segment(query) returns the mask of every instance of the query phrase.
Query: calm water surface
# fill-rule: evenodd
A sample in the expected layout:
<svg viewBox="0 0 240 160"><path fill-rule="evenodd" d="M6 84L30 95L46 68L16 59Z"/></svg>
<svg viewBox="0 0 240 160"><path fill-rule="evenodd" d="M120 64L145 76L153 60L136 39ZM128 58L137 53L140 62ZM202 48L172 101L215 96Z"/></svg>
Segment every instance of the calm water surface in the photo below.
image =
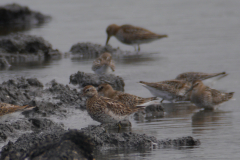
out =
<svg viewBox="0 0 240 160"><path fill-rule="evenodd" d="M63 52L69 51L72 45L78 42L90 42L104 45L106 40L105 28L112 23L120 24L131 24L146 28L157 33L166 33L170 37L141 46L141 57L116 59L116 74L124 78L126 86L124 91L144 97L150 96L150 92L135 82L142 80L151 82L172 79L180 73L189 71L214 72L226 71L229 75L216 83L213 87L220 90L235 92L234 99L220 106L218 110L211 112L196 110L194 106L164 104L166 113L164 117L149 117L139 120L131 118L132 126L131 131L155 136L159 139L182 137L190 135L201 140L202 144L198 147L186 148L155 149L142 151L126 150L108 151L96 154L97 159L190 159L240 159L240 108L239 104L240 76L240 20L240 0L201 0L160 0L139 1L119 0L87 1L71 0L67 1L59 0L43 0L39 1L19 0L17 2L30 8L52 16L52 21L44 25L21 32L28 34L41 36L52 44L56 48ZM92 59L83 61L67 57L57 60L21 65L14 65L7 70L0 70L0 82L17 77L36 77L45 84L55 78L57 82L68 84L70 75L78 71L91 72ZM79 128L98 123L94 121L84 112L76 111L75 115L67 119L60 120L69 128ZM119 47L123 50L134 51L133 47L122 44L112 37L109 43L114 47ZM1 0L0 5L9 3L9 0Z"/></svg>

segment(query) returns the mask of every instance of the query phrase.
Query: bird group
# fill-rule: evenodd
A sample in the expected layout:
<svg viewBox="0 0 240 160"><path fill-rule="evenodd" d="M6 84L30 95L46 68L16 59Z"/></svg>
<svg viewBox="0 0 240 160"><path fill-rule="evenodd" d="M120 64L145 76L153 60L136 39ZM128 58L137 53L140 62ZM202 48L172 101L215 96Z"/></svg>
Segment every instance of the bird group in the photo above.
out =
<svg viewBox="0 0 240 160"><path fill-rule="evenodd" d="M92 85L87 86L82 89L82 96L88 97L86 103L88 114L95 120L101 123L118 122L127 118L134 113L146 106L154 103L157 97L161 98L160 104L165 100L169 101L173 103L181 101L189 101L196 105L197 107L206 109L213 110L220 104L227 101L233 97L234 92L227 93L216 90L204 85L203 80L209 79L215 77L221 78L227 76L226 72L214 73L190 72L186 72L178 75L175 79L156 82L148 82L140 81L139 83L150 91L150 93L155 97L144 98L114 90L110 84L107 83L99 85L97 89ZM108 43L111 36L115 36L122 43L135 46L135 51L137 45L140 52L140 44L149 42L169 36L164 34L162 35L154 33L146 29L129 25L125 25L119 26L115 24L111 24L106 28L107 35L106 46ZM93 62L92 69L96 74L106 74L110 69L115 72L115 66L110 53L104 52Z"/></svg>

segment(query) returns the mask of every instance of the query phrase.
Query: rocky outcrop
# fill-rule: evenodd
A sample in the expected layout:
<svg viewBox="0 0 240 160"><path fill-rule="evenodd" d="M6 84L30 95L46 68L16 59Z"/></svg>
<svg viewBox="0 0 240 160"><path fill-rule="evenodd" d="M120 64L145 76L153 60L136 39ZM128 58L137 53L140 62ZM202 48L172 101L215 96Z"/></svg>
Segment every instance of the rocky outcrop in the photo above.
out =
<svg viewBox="0 0 240 160"><path fill-rule="evenodd" d="M44 56L49 57L57 55L61 55L61 53L57 50L52 49L52 45L41 37L34 36L21 34L10 34L12 35L4 36L0 37L0 51L3 53L7 54L11 53L11 54L26 55L32 54L33 55Z"/></svg>
<svg viewBox="0 0 240 160"><path fill-rule="evenodd" d="M52 48L52 45L41 37L34 36L21 34L13 34L9 35L0 37L0 56L2 60L1 62L0 60L0 66L1 68L5 68L9 66L14 62L17 63L21 62L25 62L42 61L46 59L51 58L57 59L61 57L62 54L57 50Z"/></svg>
<svg viewBox="0 0 240 160"><path fill-rule="evenodd" d="M71 130L67 131L59 130L57 132L53 130L40 133L36 132L22 135L15 143L10 142L2 148L2 153L1 160L8 159L21 159L28 158L49 159L57 156L59 159L63 157L67 157L72 159L75 158L85 157L89 159L93 158L92 151L93 153L93 146L98 150L103 150L121 148L134 148L135 150L157 148L175 147L186 146L191 146L200 145L200 141L193 138L189 136L180 138L172 139L158 140L153 136L148 136L144 134L139 134L130 132L118 133L108 133L105 128L113 124L107 124L105 125L91 126L84 128L80 130Z"/></svg>
<svg viewBox="0 0 240 160"><path fill-rule="evenodd" d="M41 94L41 92L43 89L43 85L41 82L34 78L24 79L26 78L19 78L15 80L13 80L11 79L6 82L4 82L1 84L0 85L0 101L3 102L17 105L21 106L26 105L28 105L31 100L36 96Z"/></svg>
<svg viewBox="0 0 240 160"><path fill-rule="evenodd" d="M51 16L43 15L42 13L30 10L27 6L22 6L18 4L14 3L13 4L9 4L4 6L0 6L0 23L1 25L18 24L34 24L43 23L49 21L50 17Z"/></svg>
<svg viewBox="0 0 240 160"><path fill-rule="evenodd" d="M79 43L75 44L71 47L70 52L74 55L81 55L83 59L84 58L95 58L101 56L99 55L105 52L108 52L114 54L118 53L122 53L124 52L119 49L113 48L109 45L103 46L99 44L94 44L89 42L87 43Z"/></svg>
<svg viewBox="0 0 240 160"><path fill-rule="evenodd" d="M40 26L51 20L51 17L47 15L45 15L39 12L30 10L27 6L22 6L18 4L14 3L13 4L9 4L2 6L0 6L0 35L6 35L11 33L16 32L22 31L29 30L34 27L39 26Z"/></svg>
<svg viewBox="0 0 240 160"><path fill-rule="evenodd" d="M59 159L66 157L73 159L80 159L82 158L93 159L93 147L98 150L101 151L109 149L128 148L133 148L136 150L156 148L160 148L184 146L192 146L199 145L200 141L190 137L185 137L173 139L158 140L156 137L143 134L131 133L127 128L131 127L121 123L122 128L119 134L117 124L111 124L93 125L77 130L65 130L69 126L65 126L56 119L68 118L68 117L72 116L72 112L69 112L69 108L75 111L81 105L85 106L84 102L79 95L79 92L75 89L71 88L67 85L63 85L58 83L54 80L47 84L47 88L43 89L43 84L38 80L34 78L21 78L14 80L9 80L0 84L0 93L1 101L22 105L26 104L36 108L22 112L24 118L17 119L17 117L2 121L0 124L0 143L2 144L8 142L2 149L1 154L1 159L23 159L27 158L32 159L51 159L57 155ZM162 113L162 107L154 105L146 109L146 114L153 113ZM17 142L12 142L12 139L17 139Z"/></svg>
<svg viewBox="0 0 240 160"><path fill-rule="evenodd" d="M100 75L91 73L86 73L78 71L77 73L71 75L70 78L70 83L74 85L79 85L80 87L84 87L88 85L92 85L96 87L103 83L107 83L111 84L112 87L116 90L120 91L124 91L124 88L125 84L122 78L118 76L116 76L112 74L104 74Z"/></svg>

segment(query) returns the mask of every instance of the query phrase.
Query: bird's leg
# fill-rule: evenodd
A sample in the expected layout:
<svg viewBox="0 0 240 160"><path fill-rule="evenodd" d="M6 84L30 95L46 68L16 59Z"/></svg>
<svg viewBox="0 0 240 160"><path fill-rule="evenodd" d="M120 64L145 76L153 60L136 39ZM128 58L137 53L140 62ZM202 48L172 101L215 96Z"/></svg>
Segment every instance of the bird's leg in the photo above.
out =
<svg viewBox="0 0 240 160"><path fill-rule="evenodd" d="M135 51L137 51L135 44L134 47Z"/></svg>
<svg viewBox="0 0 240 160"><path fill-rule="evenodd" d="M140 51L140 45L138 43L138 51Z"/></svg>
<svg viewBox="0 0 240 160"><path fill-rule="evenodd" d="M159 102L161 103L165 100L163 99Z"/></svg>
<svg viewBox="0 0 240 160"><path fill-rule="evenodd" d="M118 125L118 134L120 132L121 128L121 122L119 122Z"/></svg>

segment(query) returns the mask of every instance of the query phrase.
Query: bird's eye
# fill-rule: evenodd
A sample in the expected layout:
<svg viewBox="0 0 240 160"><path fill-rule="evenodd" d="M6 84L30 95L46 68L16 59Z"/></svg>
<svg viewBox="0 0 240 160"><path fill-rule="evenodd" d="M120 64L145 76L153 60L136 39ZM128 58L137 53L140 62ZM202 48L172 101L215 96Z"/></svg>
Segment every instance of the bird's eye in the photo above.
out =
<svg viewBox="0 0 240 160"><path fill-rule="evenodd" d="M88 89L85 91L88 92L90 90Z"/></svg>
<svg viewBox="0 0 240 160"><path fill-rule="evenodd" d="M98 89L98 91L102 90L103 88L103 86L100 86Z"/></svg>

